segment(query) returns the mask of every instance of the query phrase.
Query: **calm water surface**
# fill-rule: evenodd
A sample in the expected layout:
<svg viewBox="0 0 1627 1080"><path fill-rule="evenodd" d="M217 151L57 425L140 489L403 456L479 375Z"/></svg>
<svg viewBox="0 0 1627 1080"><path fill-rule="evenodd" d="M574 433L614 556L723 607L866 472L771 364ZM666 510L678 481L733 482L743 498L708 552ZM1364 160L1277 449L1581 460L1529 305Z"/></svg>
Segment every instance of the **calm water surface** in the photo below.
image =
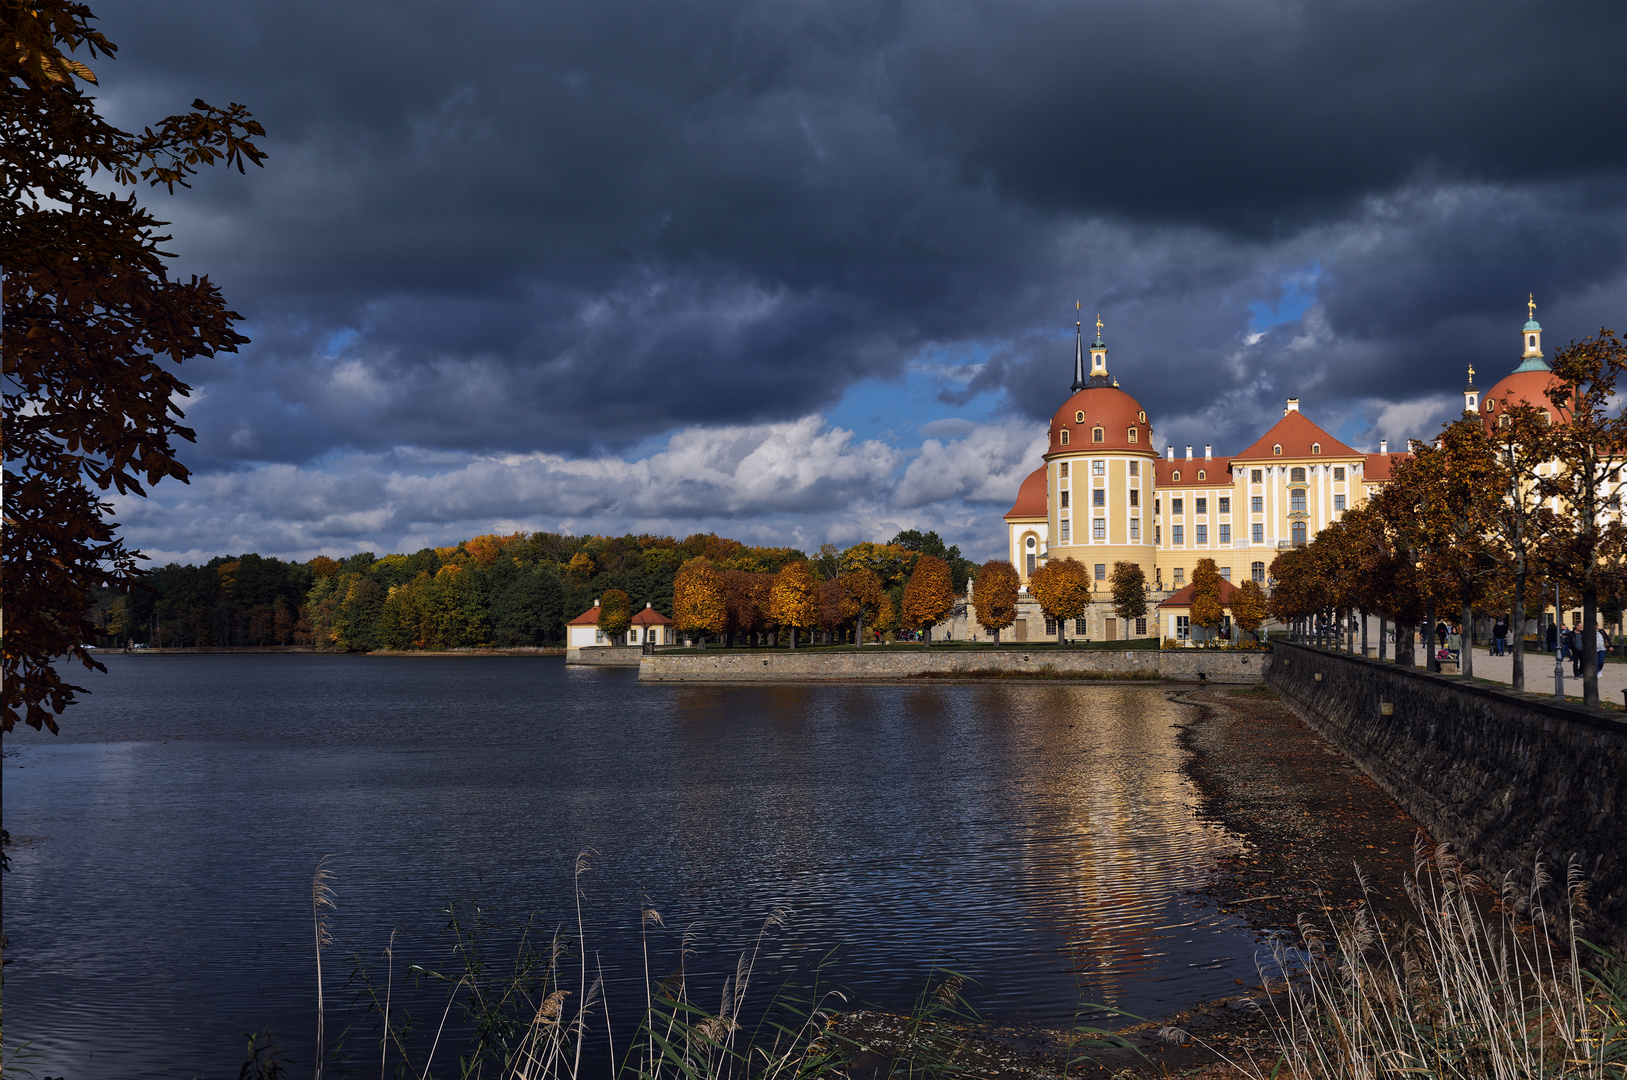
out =
<svg viewBox="0 0 1627 1080"><path fill-rule="evenodd" d="M638 932L641 892L666 920L652 945L670 967L685 929L700 949L691 971L721 972L777 905L795 912L767 949L771 984L838 946L836 976L872 1003L907 1005L937 962L973 972L972 1004L997 1019L1065 1023L1086 1000L1154 1017L1253 980L1253 938L1187 893L1234 839L1197 819L1172 725L1187 715L1160 687L1005 685L640 687L633 672L566 669L558 659L114 655L57 737L27 731L5 737L3 819L15 842L4 890L7 1054L28 1041L41 1076L237 1076L245 1032L271 1026L300 1061L314 1040L310 881L317 859L332 853L337 897L328 1001L333 1002L355 955L376 963L394 928L402 960L446 963L443 906L471 900L508 922L534 910L551 923L574 922L572 866L583 849L596 851L582 880L589 949L599 953L618 1015L632 1015L642 995Z"/></svg>

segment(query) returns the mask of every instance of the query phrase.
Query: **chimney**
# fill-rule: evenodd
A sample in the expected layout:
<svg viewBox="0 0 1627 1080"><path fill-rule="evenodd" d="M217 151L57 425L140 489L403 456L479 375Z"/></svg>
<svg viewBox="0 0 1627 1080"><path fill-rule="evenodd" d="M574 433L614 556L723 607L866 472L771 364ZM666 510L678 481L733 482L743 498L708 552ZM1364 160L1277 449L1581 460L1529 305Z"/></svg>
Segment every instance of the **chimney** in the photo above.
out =
<svg viewBox="0 0 1627 1080"><path fill-rule="evenodd" d="M650 609L652 607L652 603L648 601L646 603L646 609Z"/></svg>
<svg viewBox="0 0 1627 1080"><path fill-rule="evenodd" d="M1284 412L1285 417L1290 412L1299 412L1299 399L1296 397L1288 398Z"/></svg>
<svg viewBox="0 0 1627 1080"><path fill-rule="evenodd" d="M600 606L600 599L596 598L594 601L594 605L596 608Z"/></svg>
<svg viewBox="0 0 1627 1080"><path fill-rule="evenodd" d="M1388 453L1388 444L1387 440L1380 440L1379 447L1379 453L1387 455Z"/></svg>
<svg viewBox="0 0 1627 1080"><path fill-rule="evenodd" d="M1175 458L1175 445L1168 445L1166 448L1166 459L1173 461Z"/></svg>
<svg viewBox="0 0 1627 1080"><path fill-rule="evenodd" d="M1212 444L1205 444L1204 451L1204 456L1205 460L1212 460Z"/></svg>
<svg viewBox="0 0 1627 1080"><path fill-rule="evenodd" d="M1193 457L1193 449L1192 445L1187 445L1185 448L1185 457L1189 462Z"/></svg>

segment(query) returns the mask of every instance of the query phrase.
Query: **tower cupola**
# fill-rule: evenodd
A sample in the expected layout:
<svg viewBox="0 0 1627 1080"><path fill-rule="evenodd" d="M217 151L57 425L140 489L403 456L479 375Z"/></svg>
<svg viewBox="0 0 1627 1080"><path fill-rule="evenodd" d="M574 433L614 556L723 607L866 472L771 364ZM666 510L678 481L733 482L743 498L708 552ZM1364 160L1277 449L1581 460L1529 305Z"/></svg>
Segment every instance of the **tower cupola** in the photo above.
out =
<svg viewBox="0 0 1627 1080"><path fill-rule="evenodd" d="M1112 385L1107 367L1107 347L1102 338L1102 331L1103 323L1099 313L1095 324L1097 332L1090 351L1090 375L1092 380L1101 379L1101 383L1091 383L1095 385Z"/></svg>
<svg viewBox="0 0 1627 1080"><path fill-rule="evenodd" d="M1522 330L1522 343L1523 347L1522 362L1516 371L1542 371L1551 370L1544 357L1541 346L1541 337L1542 329L1534 316L1534 294L1528 294L1528 320Z"/></svg>
<svg viewBox="0 0 1627 1080"><path fill-rule="evenodd" d="M1478 413L1480 393L1474 382L1475 370L1471 364L1468 368L1468 380L1463 392L1465 413Z"/></svg>

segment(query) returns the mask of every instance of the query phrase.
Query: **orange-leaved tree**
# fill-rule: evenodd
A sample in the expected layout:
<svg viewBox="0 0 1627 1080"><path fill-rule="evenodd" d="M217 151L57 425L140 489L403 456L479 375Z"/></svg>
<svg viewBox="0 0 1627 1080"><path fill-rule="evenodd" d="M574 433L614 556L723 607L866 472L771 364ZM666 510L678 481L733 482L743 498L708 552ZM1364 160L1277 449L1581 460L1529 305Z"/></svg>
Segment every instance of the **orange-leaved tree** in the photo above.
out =
<svg viewBox="0 0 1627 1080"><path fill-rule="evenodd" d="M843 572L838 580L844 595L844 608L852 612L852 617L856 619L855 643L862 645L864 641L864 628L866 621L874 619L881 611L885 595L879 576L869 568Z"/></svg>
<svg viewBox="0 0 1627 1080"><path fill-rule="evenodd" d="M1215 559L1203 558L1198 560L1193 572L1192 583L1194 590L1189 612L1191 625L1212 632L1219 627L1224 617L1225 609L1221 596L1221 577Z"/></svg>
<svg viewBox="0 0 1627 1080"><path fill-rule="evenodd" d="M722 634L727 622L727 613L717 574L709 560L703 557L697 557L684 562L674 579L674 623L682 630L700 635L703 645L705 634Z"/></svg>
<svg viewBox="0 0 1627 1080"><path fill-rule="evenodd" d="M973 583L973 605L978 623L993 636L994 642L999 644L999 632L1015 623L1020 579L1015 567L1007 560L990 560L980 567Z"/></svg>
<svg viewBox="0 0 1627 1080"><path fill-rule="evenodd" d="M775 577L770 597L769 612L774 621L791 629L790 647L795 650L800 629L817 625L819 614L818 582L806 560L798 560L783 567Z"/></svg>
<svg viewBox="0 0 1627 1080"><path fill-rule="evenodd" d="M1245 581L1232 598L1231 609L1233 624L1239 629L1248 634L1257 641L1260 627L1266 615L1266 597L1260 585L1251 578Z"/></svg>
<svg viewBox="0 0 1627 1080"><path fill-rule="evenodd" d="M955 602L952 572L947 562L933 555L920 555L904 589L902 619L905 629L925 631L927 642L931 641L931 628L952 614Z"/></svg>
<svg viewBox="0 0 1627 1080"><path fill-rule="evenodd" d="M613 644L620 643L616 640L630 629L632 614L630 600L626 592L619 589L609 589L601 596L598 620L598 628L605 636L606 640Z"/></svg>
<svg viewBox="0 0 1627 1080"><path fill-rule="evenodd" d="M1078 619L1083 615L1092 599L1092 581L1084 565L1071 558L1059 560L1052 559L1030 576L1029 585L1046 616L1055 620L1058 644L1064 642L1065 624L1068 619Z"/></svg>
<svg viewBox="0 0 1627 1080"><path fill-rule="evenodd" d="M1115 614L1126 623L1126 638L1130 620L1145 617L1147 610L1147 594L1145 573L1138 563L1127 561L1119 561L1114 564L1109 580Z"/></svg>

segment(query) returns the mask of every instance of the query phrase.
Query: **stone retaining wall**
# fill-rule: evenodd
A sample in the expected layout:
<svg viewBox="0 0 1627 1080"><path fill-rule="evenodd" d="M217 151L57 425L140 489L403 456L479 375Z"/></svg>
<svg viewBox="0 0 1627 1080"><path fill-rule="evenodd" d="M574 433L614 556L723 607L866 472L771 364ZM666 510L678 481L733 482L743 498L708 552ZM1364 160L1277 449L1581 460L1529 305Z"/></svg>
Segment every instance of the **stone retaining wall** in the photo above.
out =
<svg viewBox="0 0 1627 1080"><path fill-rule="evenodd" d="M1438 840L1449 842L1460 856L1490 877L1512 870L1527 876L1539 856L1556 882L1563 883L1570 854L1581 855L1592 883L1591 904L1597 916L1587 930L1594 940L1627 948L1627 726L1609 713L1311 647L1278 642L1268 683L1309 723L1343 751Z"/></svg>
<svg viewBox="0 0 1627 1080"><path fill-rule="evenodd" d="M784 681L855 681L934 677L991 677L1049 675L1065 678L1136 677L1198 681L1200 673L1209 681L1223 683L1262 683L1271 653L1195 650L1024 650L1019 644L968 652L952 648L839 652L789 651L767 653L725 650L680 654L657 654L642 658L639 679L651 682Z"/></svg>
<svg viewBox="0 0 1627 1080"><path fill-rule="evenodd" d="M623 667L638 667L643 654L642 645L624 645L622 646L597 646L575 647L566 649L566 664Z"/></svg>

